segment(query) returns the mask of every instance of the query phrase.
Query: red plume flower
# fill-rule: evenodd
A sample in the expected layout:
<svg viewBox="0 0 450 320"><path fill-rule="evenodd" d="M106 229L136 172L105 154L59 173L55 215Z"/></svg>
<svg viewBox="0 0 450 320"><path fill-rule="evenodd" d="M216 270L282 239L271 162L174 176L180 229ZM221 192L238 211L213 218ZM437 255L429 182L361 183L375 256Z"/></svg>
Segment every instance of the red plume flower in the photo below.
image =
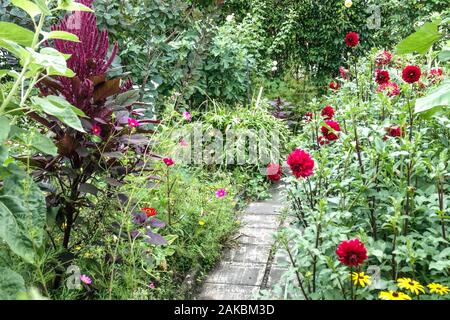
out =
<svg viewBox="0 0 450 320"><path fill-rule="evenodd" d="M332 120L327 120L325 122L327 126L323 126L321 127L321 131L323 135L326 139L331 141L338 140L339 137L338 136L336 132L339 132L340 130L340 125L336 122ZM327 128L330 127L331 129Z"/></svg>
<svg viewBox="0 0 450 320"><path fill-rule="evenodd" d="M287 162L296 178L312 176L313 172L314 166L314 161L310 155L310 154L301 149L297 149L290 153L288 157Z"/></svg>
<svg viewBox="0 0 450 320"><path fill-rule="evenodd" d="M421 75L421 70L418 66L414 65L410 65L406 67L405 67L402 73L402 77L404 81L411 84L416 82L420 79Z"/></svg>
<svg viewBox="0 0 450 320"><path fill-rule="evenodd" d="M356 238L351 240L341 242L337 248L336 253L338 257L340 262L345 265L351 267L355 267L363 264L366 259L368 258L366 249L363 242Z"/></svg>
<svg viewBox="0 0 450 320"><path fill-rule="evenodd" d="M389 72L386 70L377 69L376 72L376 77L375 81L380 85L388 83L390 79Z"/></svg>
<svg viewBox="0 0 450 320"><path fill-rule="evenodd" d="M345 44L349 47L355 47L358 45L359 41L359 35L355 32L348 32L346 35L345 40Z"/></svg>
<svg viewBox="0 0 450 320"><path fill-rule="evenodd" d="M328 120L332 119L335 113L335 111L332 106L328 105L329 106L324 107L321 113L322 117L326 120Z"/></svg>

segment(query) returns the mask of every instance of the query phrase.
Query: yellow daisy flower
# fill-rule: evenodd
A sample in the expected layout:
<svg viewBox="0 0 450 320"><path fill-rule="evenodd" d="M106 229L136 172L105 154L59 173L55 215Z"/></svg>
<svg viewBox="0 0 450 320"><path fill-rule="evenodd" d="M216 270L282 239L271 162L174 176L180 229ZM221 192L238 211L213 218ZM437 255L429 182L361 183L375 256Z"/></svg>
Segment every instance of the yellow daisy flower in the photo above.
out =
<svg viewBox="0 0 450 320"><path fill-rule="evenodd" d="M379 295L379 299L384 300L412 300L410 296L401 292L387 291L381 291Z"/></svg>
<svg viewBox="0 0 450 320"><path fill-rule="evenodd" d="M419 295L421 293L425 293L425 291L424 286L423 286L417 281L413 280L410 278L400 278L397 280L398 286L399 288L408 290L413 293L417 295Z"/></svg>
<svg viewBox="0 0 450 320"><path fill-rule="evenodd" d="M442 295L449 293L450 291L449 287L436 283L430 283L432 284L428 284L427 286L430 290L431 293L436 293Z"/></svg>
<svg viewBox="0 0 450 320"><path fill-rule="evenodd" d="M203 220L199 220L198 223L200 226L203 226L207 223Z"/></svg>
<svg viewBox="0 0 450 320"><path fill-rule="evenodd" d="M364 272L356 273L358 272L353 272L352 275L352 280L355 286L358 285L359 285L362 287L364 287L371 284L370 276L366 275Z"/></svg>

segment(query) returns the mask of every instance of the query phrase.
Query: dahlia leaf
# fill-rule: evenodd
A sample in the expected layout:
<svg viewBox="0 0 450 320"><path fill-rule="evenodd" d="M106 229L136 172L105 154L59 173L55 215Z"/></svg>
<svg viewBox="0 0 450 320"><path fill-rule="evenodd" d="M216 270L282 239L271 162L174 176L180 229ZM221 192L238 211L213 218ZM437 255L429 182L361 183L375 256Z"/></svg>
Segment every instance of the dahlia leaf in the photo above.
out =
<svg viewBox="0 0 450 320"><path fill-rule="evenodd" d="M405 54L417 52L420 54L425 54L431 48L434 43L442 38L442 34L438 30L441 20L436 20L431 22L426 23L414 33L409 36L403 40L397 45L396 50L397 54Z"/></svg>
<svg viewBox="0 0 450 320"><path fill-rule="evenodd" d="M33 32L25 28L19 26L13 23L7 22L0 22L0 39L12 41L16 43L27 47L31 47L33 40L34 36Z"/></svg>
<svg viewBox="0 0 450 320"><path fill-rule="evenodd" d="M0 144L4 142L8 137L10 130L10 125L9 120L5 117L0 117Z"/></svg>
<svg viewBox="0 0 450 320"><path fill-rule="evenodd" d="M17 299L18 294L23 293L21 292L26 292L25 282L21 275L6 267L0 267L0 300L13 300Z"/></svg>
<svg viewBox="0 0 450 320"><path fill-rule="evenodd" d="M42 12L38 6L34 3L30 1L26 0L12 0L12 4L20 8L29 14L31 18L33 18L38 15L41 14L42 14Z"/></svg>

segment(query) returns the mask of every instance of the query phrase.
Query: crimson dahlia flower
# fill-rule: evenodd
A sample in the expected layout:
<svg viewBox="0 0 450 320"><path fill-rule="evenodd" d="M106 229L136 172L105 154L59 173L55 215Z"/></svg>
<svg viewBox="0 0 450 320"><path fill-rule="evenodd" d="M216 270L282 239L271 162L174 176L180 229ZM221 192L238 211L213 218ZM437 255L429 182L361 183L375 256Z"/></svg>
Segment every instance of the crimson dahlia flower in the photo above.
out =
<svg viewBox="0 0 450 320"><path fill-rule="evenodd" d="M349 47L355 47L358 45L359 41L359 35L355 32L348 32L346 35L345 40L345 44Z"/></svg>
<svg viewBox="0 0 450 320"><path fill-rule="evenodd" d="M278 181L281 179L282 173L282 169L280 165L279 164L275 164L271 163L273 164L269 164L267 168L267 176L270 181Z"/></svg>
<svg viewBox="0 0 450 320"><path fill-rule="evenodd" d="M363 242L356 238L351 240L341 242L337 248L336 253L338 257L340 262L345 265L351 267L355 267L360 265L364 263L364 261L368 258L366 249Z"/></svg>
<svg viewBox="0 0 450 320"><path fill-rule="evenodd" d="M323 135L326 139L331 141L338 140L339 136L335 133L340 131L340 125L336 122L332 120L328 120L324 123L328 126L323 126L321 127L321 131Z"/></svg>
<svg viewBox="0 0 450 320"><path fill-rule="evenodd" d="M314 161L310 155L310 154L305 151L301 149L297 149L290 153L288 157L287 162L296 178L312 176L313 172L314 166Z"/></svg>
<svg viewBox="0 0 450 320"><path fill-rule="evenodd" d="M415 65L410 65L406 67L405 67L402 73L402 77L404 81L411 84L416 82L419 81L419 80L421 76L421 68Z"/></svg>
<svg viewBox="0 0 450 320"><path fill-rule="evenodd" d="M322 117L324 117L324 119L328 120L332 119L335 113L335 111L332 106L328 105L329 106L324 107L321 113Z"/></svg>
<svg viewBox="0 0 450 320"><path fill-rule="evenodd" d="M389 72L385 70L377 69L376 72L376 77L375 81L380 85L388 83L390 79Z"/></svg>

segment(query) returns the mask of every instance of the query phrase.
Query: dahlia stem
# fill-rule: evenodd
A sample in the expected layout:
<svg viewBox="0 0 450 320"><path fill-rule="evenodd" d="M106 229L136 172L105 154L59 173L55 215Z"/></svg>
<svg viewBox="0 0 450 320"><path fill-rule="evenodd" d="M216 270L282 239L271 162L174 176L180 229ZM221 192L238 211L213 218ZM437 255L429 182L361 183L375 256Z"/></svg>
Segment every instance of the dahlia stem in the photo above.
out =
<svg viewBox="0 0 450 320"><path fill-rule="evenodd" d="M299 285L300 288L306 300L310 300L310 299L306 293L305 288L304 290L303 282L297 269L297 266L294 260L290 251L287 241L285 243L285 248L289 256L289 258L294 268Z"/></svg>
<svg viewBox="0 0 450 320"><path fill-rule="evenodd" d="M350 300L354 300L353 291L354 293L353 283L352 279L353 267L350 267Z"/></svg>
<svg viewBox="0 0 450 320"><path fill-rule="evenodd" d="M167 190L167 203L168 221L168 225L171 225L171 214L170 191L171 191L170 184L170 169L168 165L167 168L166 178Z"/></svg>

